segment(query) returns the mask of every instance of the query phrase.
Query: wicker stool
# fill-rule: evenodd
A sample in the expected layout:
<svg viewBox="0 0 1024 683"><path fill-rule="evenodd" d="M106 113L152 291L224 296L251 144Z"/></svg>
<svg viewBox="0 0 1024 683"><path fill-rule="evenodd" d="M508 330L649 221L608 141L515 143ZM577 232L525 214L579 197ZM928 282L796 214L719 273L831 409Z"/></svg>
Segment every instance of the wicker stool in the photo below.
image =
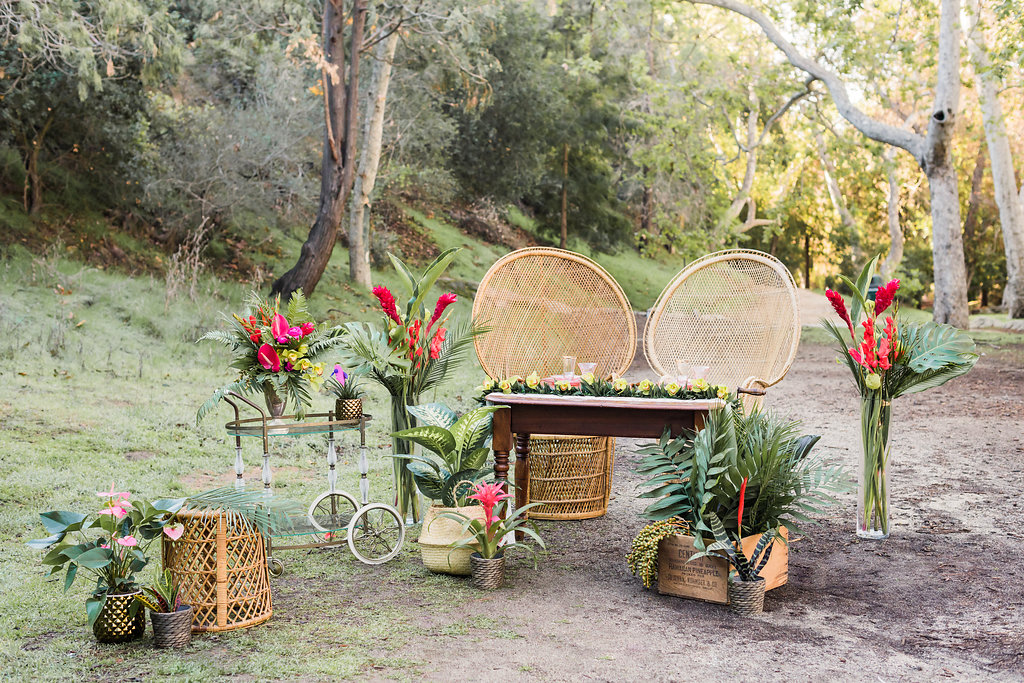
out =
<svg viewBox="0 0 1024 683"><path fill-rule="evenodd" d="M529 518L548 520L578 520L599 517L606 513L610 493L615 439L608 437L567 436L531 436L530 443L528 502L544 504L529 511Z"/></svg>
<svg viewBox="0 0 1024 683"><path fill-rule="evenodd" d="M183 602L191 605L194 613L192 632L217 632L253 626L268 620L272 614L270 583L263 538L255 528L238 515L216 511L198 511L182 510L175 517L185 527L181 537L174 542L164 537L163 554L164 566L180 584Z"/></svg>

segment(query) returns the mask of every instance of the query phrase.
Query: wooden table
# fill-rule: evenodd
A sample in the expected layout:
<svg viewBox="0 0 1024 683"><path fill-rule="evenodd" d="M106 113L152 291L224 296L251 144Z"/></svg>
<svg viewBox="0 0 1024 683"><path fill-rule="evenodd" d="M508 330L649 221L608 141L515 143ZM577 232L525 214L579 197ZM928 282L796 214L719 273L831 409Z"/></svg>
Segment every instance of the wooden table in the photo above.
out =
<svg viewBox="0 0 1024 683"><path fill-rule="evenodd" d="M495 477L501 483L507 483L514 433L516 458L515 479L517 509L527 504L529 476L529 443L531 434L556 434L645 438L659 438L667 426L675 437L684 431L702 428L710 411L720 409L726 405L722 399L692 400L492 393L484 398L489 403L510 408L494 412L492 448L495 455Z"/></svg>

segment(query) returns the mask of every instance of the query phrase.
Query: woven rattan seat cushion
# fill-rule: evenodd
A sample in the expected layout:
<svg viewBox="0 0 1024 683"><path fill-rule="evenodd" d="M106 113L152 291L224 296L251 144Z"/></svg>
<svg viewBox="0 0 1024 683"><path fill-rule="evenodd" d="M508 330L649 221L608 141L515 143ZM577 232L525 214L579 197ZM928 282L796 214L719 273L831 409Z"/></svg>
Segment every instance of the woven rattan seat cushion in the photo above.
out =
<svg viewBox="0 0 1024 683"><path fill-rule="evenodd" d="M542 377L562 372L562 355L576 355L578 362L597 362L596 375L623 374L632 362L637 342L635 318L631 307L621 287L601 266L580 254L552 248L527 248L512 252L498 260L482 279L473 305L473 319L490 330L476 338L476 349L481 366L490 377L501 378L538 372Z"/></svg>
<svg viewBox="0 0 1024 683"><path fill-rule="evenodd" d="M789 270L776 258L761 251L729 250L708 255L691 263L673 279L661 294L651 312L644 335L644 353L650 365L658 375L677 374L677 361L710 367L709 380L729 387L762 388L774 385L783 378L793 362L800 339L799 311L795 284Z"/></svg>

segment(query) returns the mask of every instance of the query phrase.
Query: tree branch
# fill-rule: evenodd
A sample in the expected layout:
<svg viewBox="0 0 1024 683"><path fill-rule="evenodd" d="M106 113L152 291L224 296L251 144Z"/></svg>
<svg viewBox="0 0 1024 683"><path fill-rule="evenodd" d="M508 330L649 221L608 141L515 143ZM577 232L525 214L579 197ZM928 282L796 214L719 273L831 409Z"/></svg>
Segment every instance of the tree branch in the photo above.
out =
<svg viewBox="0 0 1024 683"><path fill-rule="evenodd" d="M736 0L686 0L692 3L714 6L729 10L748 18L760 27L768 39L780 49L792 65L824 83L828 89L840 114L865 135L874 140L901 148L909 152L923 165L925 161L925 139L919 136L871 117L852 103L843 80L839 76L816 61L799 52L764 13Z"/></svg>

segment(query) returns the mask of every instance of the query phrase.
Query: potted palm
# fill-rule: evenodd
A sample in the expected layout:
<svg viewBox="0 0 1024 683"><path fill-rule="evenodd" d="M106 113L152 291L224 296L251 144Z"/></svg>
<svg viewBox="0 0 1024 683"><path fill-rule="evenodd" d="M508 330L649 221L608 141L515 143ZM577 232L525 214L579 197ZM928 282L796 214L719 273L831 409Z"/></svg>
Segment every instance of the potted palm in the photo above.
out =
<svg viewBox="0 0 1024 683"><path fill-rule="evenodd" d="M531 508L541 505L541 503L532 503L515 510L511 515L501 518L507 511L507 500L513 496L503 491L502 486L496 483L479 482L467 498L479 501L484 511L484 521L458 513L446 512L440 516L461 522L463 532L469 532L469 537L454 542L452 552L467 548L474 549L470 557L473 586L486 590L500 588L504 582L505 551L517 547L523 548L532 553L536 567L535 553L531 547L514 541L514 532L520 531L534 539L541 548L545 547L534 523L525 517L525 513Z"/></svg>
<svg viewBox="0 0 1024 683"><path fill-rule="evenodd" d="M154 648L177 648L186 646L191 640L193 610L190 605L182 604L179 584L170 570L166 568L154 584L143 588L141 593L136 596L136 600L149 609L154 633Z"/></svg>
<svg viewBox="0 0 1024 683"><path fill-rule="evenodd" d="M470 497L473 485L492 474L492 469L484 466L488 457L494 407L480 407L460 417L443 403L432 403L419 406L408 406L408 412L416 418L420 426L396 432L392 436L403 442L418 444L430 452L422 455L407 453L392 456L405 461L417 488L423 496L433 502L425 514L419 542L424 565L433 572L468 576L471 571L470 556L473 548L467 547L452 552L451 544L465 538L465 533L457 522L445 517L443 513L458 513L466 517L484 521L484 509Z"/></svg>
<svg viewBox="0 0 1024 683"><path fill-rule="evenodd" d="M102 500L103 508L96 513L86 514L70 511L50 511L39 514L43 525L51 535L28 543L30 547L47 551L41 561L50 568L49 577L63 577L62 585L66 593L83 570L96 576L95 588L85 604L89 622L97 641L105 643L122 643L141 638L145 629L145 614L135 599L141 592L135 576L150 562L145 552L153 541L164 535L172 539L181 536L182 527L171 523L172 515L185 503L184 499L148 501L137 499L132 501L130 492L118 492L112 483L110 491L96 493Z"/></svg>

